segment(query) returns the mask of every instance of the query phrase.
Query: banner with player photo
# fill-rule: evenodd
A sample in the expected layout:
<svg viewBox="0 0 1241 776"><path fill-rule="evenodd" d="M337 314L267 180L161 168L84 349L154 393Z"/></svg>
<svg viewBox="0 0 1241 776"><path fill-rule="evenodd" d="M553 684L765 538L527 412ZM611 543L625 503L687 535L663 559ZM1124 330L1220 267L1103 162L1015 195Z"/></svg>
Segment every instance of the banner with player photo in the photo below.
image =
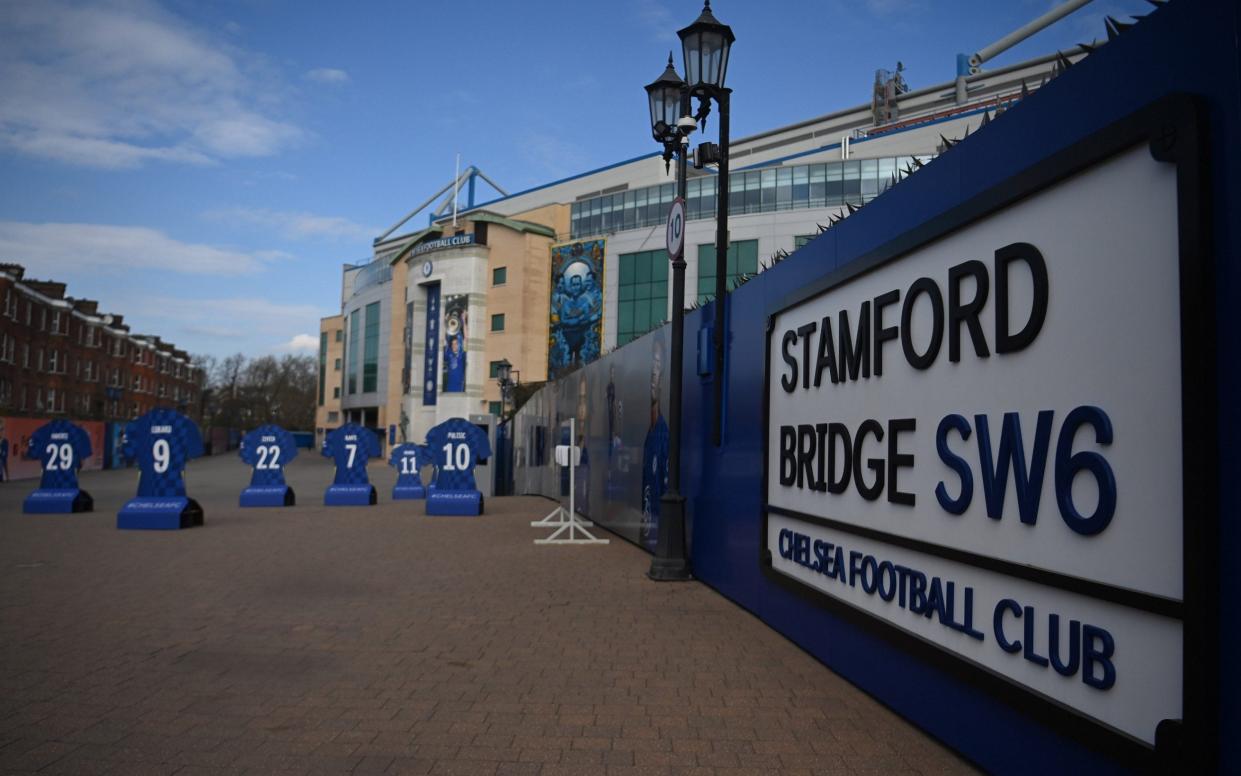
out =
<svg viewBox="0 0 1241 776"><path fill-rule="evenodd" d="M422 405L433 406L437 403L439 339L440 293L440 284L425 285L427 297L426 316L424 336L425 350L424 355L423 392Z"/></svg>
<svg viewBox="0 0 1241 776"><path fill-rule="evenodd" d="M602 291L605 249L605 240L598 239L551 246L551 288L548 368L550 380L579 366L593 362L601 354L603 309L603 295Z"/></svg>
<svg viewBox="0 0 1241 776"><path fill-rule="evenodd" d="M468 294L456 294L443 296L443 379L442 392L447 393L461 393L466 391L467 349L468 331Z"/></svg>

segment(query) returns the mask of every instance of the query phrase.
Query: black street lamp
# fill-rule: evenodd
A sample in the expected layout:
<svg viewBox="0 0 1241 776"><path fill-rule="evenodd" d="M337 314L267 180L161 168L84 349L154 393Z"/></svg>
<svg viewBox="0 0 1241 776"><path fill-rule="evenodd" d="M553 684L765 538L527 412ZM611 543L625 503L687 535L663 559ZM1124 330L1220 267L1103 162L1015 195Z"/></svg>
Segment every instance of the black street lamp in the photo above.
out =
<svg viewBox="0 0 1241 776"><path fill-rule="evenodd" d="M657 545L648 576L655 581L686 581L692 577L686 550L684 508L684 498L680 493L680 436L681 428L685 263L683 248L670 257L673 272L669 426L668 489L661 495ZM677 74L670 53L667 67L658 79L645 87L648 95L653 138L664 147L664 158L666 169L674 154L677 158L677 202L684 202L687 186L686 161L689 135L697 123L690 114L690 92L687 85Z"/></svg>
<svg viewBox="0 0 1241 776"><path fill-rule="evenodd" d="M713 442L717 447L722 441L722 433L724 364L729 202L729 101L731 90L724 86L731 46L735 37L730 27L720 22L711 14L710 1L706 0L701 14L692 24L678 32L682 44L688 91L700 101L695 118L704 125L713 99L719 104L719 145L701 143L695 155L695 166L699 168L711 163L718 163L717 192L716 279L713 329L714 363L713 400Z"/></svg>
<svg viewBox="0 0 1241 776"><path fill-rule="evenodd" d="M506 415L505 409L509 405L513 390L517 383L513 376L516 375L518 380L520 373L518 370L513 370L510 362L503 358L502 360L496 363L496 370L497 382L501 391L501 416L503 419Z"/></svg>

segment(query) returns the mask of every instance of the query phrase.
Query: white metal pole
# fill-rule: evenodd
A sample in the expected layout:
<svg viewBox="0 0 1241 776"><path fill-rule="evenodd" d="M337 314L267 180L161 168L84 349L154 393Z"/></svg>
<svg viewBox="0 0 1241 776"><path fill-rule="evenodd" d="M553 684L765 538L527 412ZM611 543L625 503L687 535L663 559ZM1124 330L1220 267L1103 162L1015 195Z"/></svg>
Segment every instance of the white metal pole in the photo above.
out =
<svg viewBox="0 0 1241 776"><path fill-rule="evenodd" d="M570 491L570 504L569 517L570 521L574 520L576 515L575 508L575 469L574 465L575 461L574 450L575 438L575 418L570 417L570 443L568 451L569 455Z"/></svg>
<svg viewBox="0 0 1241 776"><path fill-rule="evenodd" d="M457 226L458 206L458 201L460 177L460 155L458 152L456 155L453 190L453 224L454 230Z"/></svg>
<svg viewBox="0 0 1241 776"><path fill-rule="evenodd" d="M969 63L972 67L976 67L1057 21L1062 18L1087 4L1092 0L1068 0L1041 16L980 50L969 58Z"/></svg>

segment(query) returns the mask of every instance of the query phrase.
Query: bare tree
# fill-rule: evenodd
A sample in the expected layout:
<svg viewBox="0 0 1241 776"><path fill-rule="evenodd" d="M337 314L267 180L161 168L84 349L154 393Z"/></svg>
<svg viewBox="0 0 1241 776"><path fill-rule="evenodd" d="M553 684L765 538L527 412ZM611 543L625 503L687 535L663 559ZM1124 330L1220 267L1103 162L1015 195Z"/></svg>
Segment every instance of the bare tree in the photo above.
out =
<svg viewBox="0 0 1241 776"><path fill-rule="evenodd" d="M267 423L273 423L291 430L305 430L313 428L317 383L317 362L313 356L286 355L281 357L266 356L250 359L239 353L219 360L204 358L203 364L211 363L204 403L204 424L208 426L248 429Z"/></svg>

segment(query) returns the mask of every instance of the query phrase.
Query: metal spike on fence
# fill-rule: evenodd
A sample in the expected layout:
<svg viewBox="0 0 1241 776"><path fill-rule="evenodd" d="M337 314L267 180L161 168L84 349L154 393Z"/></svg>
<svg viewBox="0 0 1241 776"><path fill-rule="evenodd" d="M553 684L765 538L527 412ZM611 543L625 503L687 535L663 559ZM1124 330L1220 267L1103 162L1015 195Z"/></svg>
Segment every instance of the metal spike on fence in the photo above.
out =
<svg viewBox="0 0 1241 776"><path fill-rule="evenodd" d="M1029 92L1028 87L1024 79L1022 79L1021 86L1021 98L1025 98L1029 96Z"/></svg>
<svg viewBox="0 0 1241 776"><path fill-rule="evenodd" d="M988 110L984 110L983 116L981 121L980 126L985 127L990 123L991 119L990 113Z"/></svg>
<svg viewBox="0 0 1241 776"><path fill-rule="evenodd" d="M1105 26L1107 30L1109 41L1113 40L1134 25L1133 24L1122 22L1110 16L1105 16Z"/></svg>
<svg viewBox="0 0 1241 776"><path fill-rule="evenodd" d="M1057 50L1057 63L1062 71L1066 71L1072 67L1073 63L1061 52Z"/></svg>

